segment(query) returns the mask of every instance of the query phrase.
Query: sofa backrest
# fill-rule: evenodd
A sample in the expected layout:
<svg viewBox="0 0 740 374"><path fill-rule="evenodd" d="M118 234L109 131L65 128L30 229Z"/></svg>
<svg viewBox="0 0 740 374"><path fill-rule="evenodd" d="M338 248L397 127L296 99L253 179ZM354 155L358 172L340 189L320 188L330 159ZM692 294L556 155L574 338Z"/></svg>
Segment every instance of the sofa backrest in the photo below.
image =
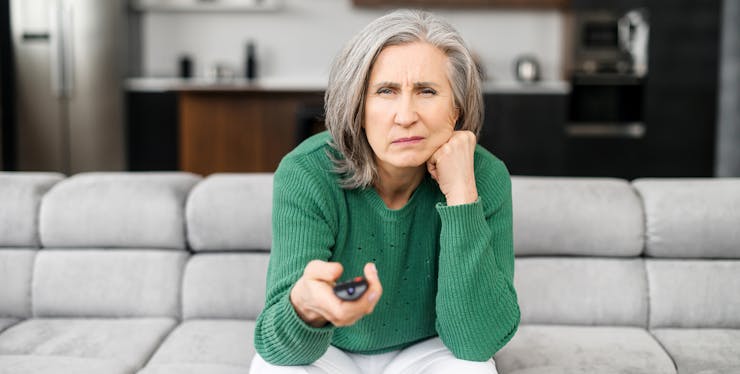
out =
<svg viewBox="0 0 740 374"><path fill-rule="evenodd" d="M53 173L34 173L0 172L0 317L15 317L22 318L31 316L30 289L34 259L40 243L38 233L38 226L39 208L42 197L52 186L64 178L63 174Z"/></svg>
<svg viewBox="0 0 740 374"><path fill-rule="evenodd" d="M264 304L266 272L271 244L271 217L273 178L272 174L223 174L211 175L196 186L189 196L186 208L188 241L195 254L187 264L183 280L183 319L205 318L229 318L256 319Z"/></svg>
<svg viewBox="0 0 740 374"><path fill-rule="evenodd" d="M611 325L647 326L647 288L644 262L640 256L643 250L644 224L641 204L638 196L627 181L607 178L567 178L514 176L512 180L515 262L515 284L518 294L523 323L537 324Z"/></svg>
<svg viewBox="0 0 740 374"><path fill-rule="evenodd" d="M740 178L704 179L638 179L632 183L643 199L646 219L646 265L650 291L650 327L719 328L740 328L740 243Z"/></svg>
<svg viewBox="0 0 740 374"><path fill-rule="evenodd" d="M42 199L40 214L40 237L43 248L37 255L32 286L33 314L40 317L90 316L95 317L134 317L179 316L181 275L189 255L186 250L184 212L187 194L200 178L190 173L170 172L166 173L85 173L72 176L54 186Z"/></svg>

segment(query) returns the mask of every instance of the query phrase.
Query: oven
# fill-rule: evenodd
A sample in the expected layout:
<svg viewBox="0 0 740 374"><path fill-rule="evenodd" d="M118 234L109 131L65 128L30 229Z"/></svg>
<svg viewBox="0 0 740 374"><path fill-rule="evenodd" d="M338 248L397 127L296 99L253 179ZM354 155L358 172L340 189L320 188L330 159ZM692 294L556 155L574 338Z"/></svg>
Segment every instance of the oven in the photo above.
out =
<svg viewBox="0 0 740 374"><path fill-rule="evenodd" d="M630 179L640 176L645 161L642 156L645 152L644 139L649 130L645 122L645 90L647 79L647 16L644 10L638 9L624 13L608 12L595 12L575 13L572 22L572 65L569 71L571 90L569 98L567 119L564 129L566 140L565 170L569 176L610 176Z"/></svg>

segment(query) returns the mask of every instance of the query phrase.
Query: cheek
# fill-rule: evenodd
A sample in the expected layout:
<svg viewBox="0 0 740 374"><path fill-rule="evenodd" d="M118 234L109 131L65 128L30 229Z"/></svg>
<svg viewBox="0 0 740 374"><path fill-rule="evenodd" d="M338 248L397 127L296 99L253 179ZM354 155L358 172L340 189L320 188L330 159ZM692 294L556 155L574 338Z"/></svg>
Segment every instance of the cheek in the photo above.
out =
<svg viewBox="0 0 740 374"><path fill-rule="evenodd" d="M365 107L364 122L363 126L367 140L374 152L378 154L379 148L385 141L385 133L383 129L385 128L385 122L384 115L388 112L382 106L372 102L368 102Z"/></svg>

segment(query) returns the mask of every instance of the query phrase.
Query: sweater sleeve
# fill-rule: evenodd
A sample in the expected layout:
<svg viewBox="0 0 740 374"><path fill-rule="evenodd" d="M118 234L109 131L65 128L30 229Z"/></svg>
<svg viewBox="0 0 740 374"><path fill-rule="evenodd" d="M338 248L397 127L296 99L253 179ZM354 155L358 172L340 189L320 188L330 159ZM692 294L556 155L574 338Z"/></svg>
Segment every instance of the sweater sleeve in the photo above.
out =
<svg viewBox="0 0 740 374"><path fill-rule="evenodd" d="M492 159L480 160L486 166L476 168L476 177L479 199L473 203L448 207L440 202L437 207L441 222L438 287L436 302L436 329L441 339L457 358L473 361L487 361L513 337L519 325L520 315L516 293L513 284L514 265L511 181L508 172L502 162L489 155Z"/></svg>
<svg viewBox="0 0 740 374"><path fill-rule="evenodd" d="M332 205L331 192L308 167L301 165L300 158L284 159L274 176L273 212L272 221L273 232L272 245L268 269L265 306L256 322L254 337L255 349L265 361L275 365L308 365L320 358L328 349L335 327L331 324L318 328L310 326L300 318L289 300L290 291L297 280L301 277L308 262L315 259L327 261L330 257L336 234L336 219L332 215L337 210Z"/></svg>

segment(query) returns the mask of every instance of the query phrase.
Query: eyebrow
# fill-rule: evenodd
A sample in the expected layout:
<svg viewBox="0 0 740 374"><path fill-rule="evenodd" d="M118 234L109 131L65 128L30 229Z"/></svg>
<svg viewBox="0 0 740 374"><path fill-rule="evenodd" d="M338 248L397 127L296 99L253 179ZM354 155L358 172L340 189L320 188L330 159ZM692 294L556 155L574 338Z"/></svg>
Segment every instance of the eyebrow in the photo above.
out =
<svg viewBox="0 0 740 374"><path fill-rule="evenodd" d="M401 87L399 83L387 81L383 81L375 84L371 86L374 90L380 87L385 87L396 88ZM440 85L436 83L424 81L425 82L415 82L414 84L414 88L429 87L439 87Z"/></svg>

